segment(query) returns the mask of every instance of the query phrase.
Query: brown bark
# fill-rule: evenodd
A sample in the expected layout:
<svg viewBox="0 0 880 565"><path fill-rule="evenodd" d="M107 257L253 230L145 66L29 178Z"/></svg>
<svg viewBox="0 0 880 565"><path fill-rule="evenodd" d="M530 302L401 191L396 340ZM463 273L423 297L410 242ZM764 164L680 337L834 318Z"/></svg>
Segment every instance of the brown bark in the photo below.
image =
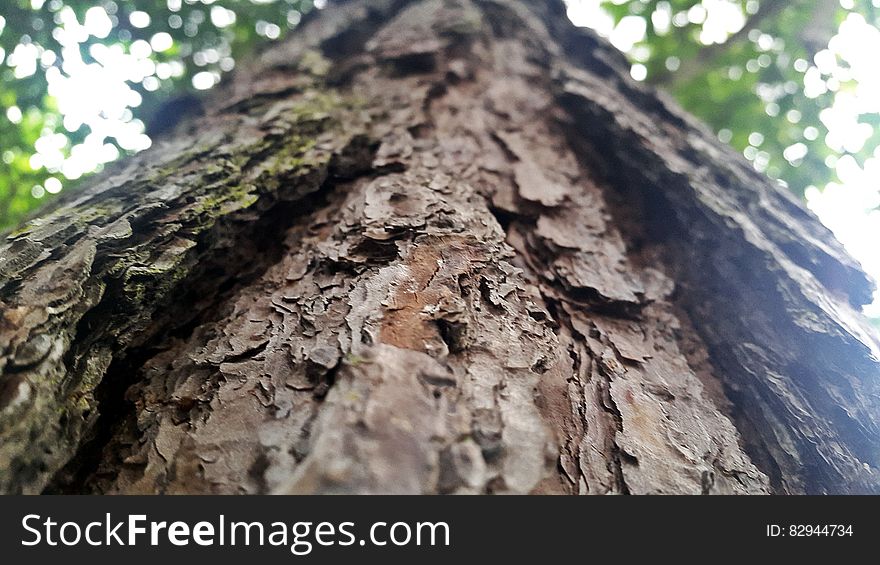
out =
<svg viewBox="0 0 880 565"><path fill-rule="evenodd" d="M53 212L11 235L0 256L2 319L0 326L0 489L7 492L243 493L365 492L733 493L876 492L878 487L877 345L854 308L870 299L871 283L816 219L669 102L629 80L625 65L607 44L567 23L561 3L484 0L342 2L306 23L292 40L268 51L209 101L207 115L60 204Z"/></svg>

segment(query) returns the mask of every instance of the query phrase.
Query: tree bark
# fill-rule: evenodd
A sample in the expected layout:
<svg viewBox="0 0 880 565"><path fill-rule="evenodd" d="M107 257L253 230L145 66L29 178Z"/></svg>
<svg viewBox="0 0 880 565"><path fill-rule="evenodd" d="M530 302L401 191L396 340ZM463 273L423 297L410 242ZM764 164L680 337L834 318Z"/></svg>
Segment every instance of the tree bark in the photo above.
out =
<svg viewBox="0 0 880 565"><path fill-rule="evenodd" d="M873 284L813 215L663 97L629 80L626 63L605 42L568 24L561 1L391 0L337 3L303 24L291 40L267 50L206 102L206 116L185 123L147 152L127 160L8 237L0 253L0 492L186 493L851 493L880 491L877 341L856 310L870 299Z"/></svg>

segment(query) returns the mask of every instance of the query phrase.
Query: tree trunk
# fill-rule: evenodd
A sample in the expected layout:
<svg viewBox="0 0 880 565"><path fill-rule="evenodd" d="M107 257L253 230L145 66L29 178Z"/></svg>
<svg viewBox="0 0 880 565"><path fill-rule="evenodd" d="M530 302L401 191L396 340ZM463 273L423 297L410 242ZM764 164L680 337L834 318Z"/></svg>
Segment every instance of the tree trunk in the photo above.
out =
<svg viewBox="0 0 880 565"><path fill-rule="evenodd" d="M0 252L0 488L3 492L214 493L398 492L403 493L851 493L880 491L877 343L856 308L870 300L872 283L812 215L669 101L629 80L626 63L603 41L568 24L561 2L482 0L340 2L304 23L291 40L271 48L208 100L206 116L184 124L150 150L124 162L13 234Z"/></svg>

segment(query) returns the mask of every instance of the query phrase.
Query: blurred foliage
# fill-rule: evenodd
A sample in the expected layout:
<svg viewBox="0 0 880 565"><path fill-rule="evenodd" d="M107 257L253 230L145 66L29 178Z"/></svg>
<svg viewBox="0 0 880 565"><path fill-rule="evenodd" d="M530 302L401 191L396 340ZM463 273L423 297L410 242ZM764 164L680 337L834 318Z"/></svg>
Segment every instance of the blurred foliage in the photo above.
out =
<svg viewBox="0 0 880 565"><path fill-rule="evenodd" d="M880 141L880 115L872 112L858 115L858 132L865 142L855 136L829 143L828 115L822 116L822 111L832 107L837 93L853 92L857 86L847 62L827 48L841 23L852 14L858 14L871 26L880 23L877 0L606 0L601 3L618 25L626 18L643 19L646 32L628 53L636 66L634 74L645 74L645 80L668 89L684 107L710 125L723 140L744 153L757 169L783 182L801 197L810 186L822 189L829 182L837 181L834 166L840 158L849 155L861 166L876 153ZM733 4L745 18L744 26L718 43L704 36L708 13L722 4Z"/></svg>
<svg viewBox="0 0 880 565"><path fill-rule="evenodd" d="M103 164L149 145L143 126L165 101L188 90L205 89L216 83L221 75L233 69L236 60L262 42L278 39L298 24L302 15L324 0L135 0L97 1L75 0L4 0L0 5L0 231L15 224L41 203L91 173L102 170ZM93 115L72 115L71 106L94 107L93 98L111 98L113 109L92 108Z"/></svg>

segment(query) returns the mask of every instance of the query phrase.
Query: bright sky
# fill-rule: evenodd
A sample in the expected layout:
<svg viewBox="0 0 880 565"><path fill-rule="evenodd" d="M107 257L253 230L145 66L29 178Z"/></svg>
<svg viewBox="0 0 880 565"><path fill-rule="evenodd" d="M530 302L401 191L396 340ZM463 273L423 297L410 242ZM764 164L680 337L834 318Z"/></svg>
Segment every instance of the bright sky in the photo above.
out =
<svg viewBox="0 0 880 565"><path fill-rule="evenodd" d="M836 92L833 106L823 111L819 117L830 131L825 141L833 150L859 151L871 133L871 127L856 121L860 113L880 113L880 72L877 61L880 50L880 30L869 24L859 14L850 14L830 41L827 49L820 51L805 75L804 88L807 96L814 97L828 89L828 82L820 77L822 73L832 74L832 80L845 80L847 73L858 82L855 91ZM874 157L867 160L863 169L850 155L825 163L830 167L834 167L841 182L831 182L822 190L811 186L806 193L808 205L831 230L870 275L880 282L880 182L880 151L875 151ZM627 16L615 27L612 19L600 6L601 0L566 0L569 17L575 25L590 27L607 37L620 50L628 52L644 37L646 26L643 17ZM737 3L726 0L703 0L702 4L694 7L687 14L687 20L693 23L702 23L701 41L705 44L722 43L744 25L746 19ZM674 23L671 11L653 15L657 29ZM865 309L870 316L880 316L880 290L877 291L874 302ZM634 64L631 73L636 80L645 79L645 66ZM835 55L847 62L851 70L842 69L837 66ZM796 143L785 151L794 154L801 149ZM843 7L852 8L851 0L840 0Z"/></svg>

